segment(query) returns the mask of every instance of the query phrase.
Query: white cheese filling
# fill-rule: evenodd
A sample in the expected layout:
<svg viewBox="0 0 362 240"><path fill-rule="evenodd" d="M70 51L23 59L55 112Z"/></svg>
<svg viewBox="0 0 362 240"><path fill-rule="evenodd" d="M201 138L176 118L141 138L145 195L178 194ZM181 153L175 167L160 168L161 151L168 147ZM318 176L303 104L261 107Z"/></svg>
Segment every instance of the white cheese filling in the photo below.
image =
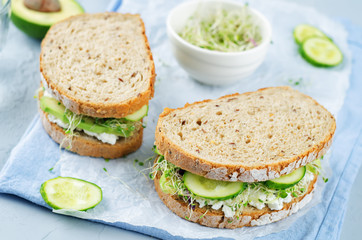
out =
<svg viewBox="0 0 362 240"><path fill-rule="evenodd" d="M85 130L82 131L88 135L95 137L99 140L105 143L110 143L108 144L114 145L118 139L118 136L113 134L105 133L96 133Z"/></svg>
<svg viewBox="0 0 362 240"><path fill-rule="evenodd" d="M272 210L281 210L285 203L291 202L293 198L290 193L284 198L277 197L276 195L271 193L267 194L261 191L255 191L250 194L250 193L243 192L235 198L226 200L211 200L196 196L195 197L196 202L198 203L200 208L201 208L207 205L211 206L211 208L216 210L221 209L224 213L226 217L231 217L235 216L236 212L232 207L237 202L246 197L251 201L248 201L248 205L252 206L258 209L262 209L266 206ZM307 171L303 179L301 179L305 182L308 187L310 183L314 178L314 174L308 171Z"/></svg>
<svg viewBox="0 0 362 240"><path fill-rule="evenodd" d="M50 98L54 98L55 100L55 96L49 91L47 90L49 89L47 89L43 91L43 95Z"/></svg>
<svg viewBox="0 0 362 240"><path fill-rule="evenodd" d="M114 135L116 134L102 133L96 133L85 130L78 128L75 130L81 131L90 136L92 136L96 138L104 143L107 143L113 145L115 144L119 137L120 136ZM53 123L55 123L59 126L66 129L67 128L69 127L69 124L63 122L59 119L52 115L48 113L48 120Z"/></svg>
<svg viewBox="0 0 362 240"><path fill-rule="evenodd" d="M57 100L60 100L56 98L54 94L52 94L51 90L50 90L48 85L42 73L40 73L41 81L44 88L44 94L43 92L44 96L45 96L53 98Z"/></svg>
<svg viewBox="0 0 362 240"><path fill-rule="evenodd" d="M104 143L107 143L113 145L115 144L119 137L120 136L114 135L116 134L102 133L96 133L81 129L77 128L76 130L81 131L88 135L96 138ZM51 122L56 124L61 127L66 129L69 128L69 124L67 123L65 123L53 115L48 113L48 120ZM50 92L45 89L44 94L44 96L52 98L54 98L54 97Z"/></svg>
<svg viewBox="0 0 362 240"><path fill-rule="evenodd" d="M53 123L55 123L59 126L66 129L69 128L69 124L67 123L65 123L53 115L48 113L48 117L47 115L49 121Z"/></svg>

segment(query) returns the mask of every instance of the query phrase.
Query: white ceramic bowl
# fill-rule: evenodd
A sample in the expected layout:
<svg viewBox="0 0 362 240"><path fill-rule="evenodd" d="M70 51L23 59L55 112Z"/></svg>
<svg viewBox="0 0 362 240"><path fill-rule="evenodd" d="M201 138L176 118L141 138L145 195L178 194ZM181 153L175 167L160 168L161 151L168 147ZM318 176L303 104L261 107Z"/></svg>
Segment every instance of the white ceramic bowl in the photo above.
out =
<svg viewBox="0 0 362 240"><path fill-rule="evenodd" d="M255 15L255 22L259 25L262 37L262 42L257 46L249 50L238 52L226 52L214 51L198 47L189 43L180 37L177 33L181 32L189 17L193 15L196 9L200 10L200 6L202 6L201 16L205 16L220 6L225 10L229 10L237 8L242 8L244 4L237 2L226 0L205 0L201 1L190 1L179 5L170 12L167 19L167 32L172 48L174 55L178 62L189 75L195 79L206 84L217 85L226 85L242 79L252 74L263 61L271 40L271 26L267 19L259 12L249 7L251 14Z"/></svg>

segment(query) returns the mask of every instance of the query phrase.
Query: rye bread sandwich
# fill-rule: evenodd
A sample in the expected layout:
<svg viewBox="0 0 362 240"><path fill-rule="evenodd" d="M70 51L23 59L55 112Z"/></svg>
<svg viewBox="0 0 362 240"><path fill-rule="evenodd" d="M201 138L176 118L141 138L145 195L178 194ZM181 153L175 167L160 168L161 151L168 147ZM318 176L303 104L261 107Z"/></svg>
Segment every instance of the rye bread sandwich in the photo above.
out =
<svg viewBox="0 0 362 240"><path fill-rule="evenodd" d="M142 145L143 127L143 118L147 115L149 100L153 97L154 91L155 71L153 59L145 32L144 24L139 15L112 13L100 13L98 14L83 14L66 19L52 26L43 40L41 46L40 62L41 82L42 86L39 92L39 110L43 125L48 134L63 147L78 154L96 157L117 158L137 150Z"/></svg>
<svg viewBox="0 0 362 240"><path fill-rule="evenodd" d="M236 228L263 225L280 220L296 212L311 200L318 176L321 170L321 160L331 145L336 126L334 117L322 106L310 97L288 87L271 87L252 92L225 96L215 100L207 100L186 105L177 109L165 109L159 118L155 134L155 151L157 155L151 175L154 180L156 191L163 202L169 209L182 218L210 227L223 228Z"/></svg>

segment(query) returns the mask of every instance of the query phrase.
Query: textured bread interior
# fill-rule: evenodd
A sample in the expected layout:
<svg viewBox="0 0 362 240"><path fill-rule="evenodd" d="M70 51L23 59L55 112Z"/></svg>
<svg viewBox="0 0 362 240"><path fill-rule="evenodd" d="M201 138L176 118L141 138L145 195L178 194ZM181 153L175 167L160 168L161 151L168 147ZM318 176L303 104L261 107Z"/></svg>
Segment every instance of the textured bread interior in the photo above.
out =
<svg viewBox="0 0 362 240"><path fill-rule="evenodd" d="M208 162L229 165L240 165L254 167L268 165L286 161L306 153L314 146L329 139L335 128L335 121L332 115L324 108L311 98L299 92L288 87L278 87L263 89L252 93L230 95L216 100L204 101L189 105L179 109L166 111L162 114L158 124L156 135L162 133L171 144L196 159L203 159Z"/></svg>
<svg viewBox="0 0 362 240"><path fill-rule="evenodd" d="M147 41L144 34L144 24L138 15L109 13L102 14L85 14L74 17L53 26L42 44L41 63L42 72L51 87L56 86L58 91L70 98L82 102L96 104L115 104L124 102L136 97L141 93L147 91L150 86L150 81L153 77L154 66Z"/></svg>

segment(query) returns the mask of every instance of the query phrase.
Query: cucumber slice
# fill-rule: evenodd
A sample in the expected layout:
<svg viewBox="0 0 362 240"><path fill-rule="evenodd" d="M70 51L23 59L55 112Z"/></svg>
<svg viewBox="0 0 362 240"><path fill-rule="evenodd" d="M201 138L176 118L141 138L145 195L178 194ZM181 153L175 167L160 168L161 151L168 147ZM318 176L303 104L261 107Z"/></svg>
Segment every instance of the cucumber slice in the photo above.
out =
<svg viewBox="0 0 362 240"><path fill-rule="evenodd" d="M311 37L320 37L324 38L329 39L323 32L316 28L310 25L306 24L301 24L296 26L293 33L295 40L298 44L300 44L307 39Z"/></svg>
<svg viewBox="0 0 362 240"><path fill-rule="evenodd" d="M102 200L102 191L100 187L93 183L80 179L69 177L59 177L52 179L48 180L41 185L40 192L45 202L54 209L70 209L74 210L83 211L93 208Z"/></svg>
<svg viewBox="0 0 362 240"><path fill-rule="evenodd" d="M198 196L210 199L214 199L225 200L233 197L237 195L242 192L246 188L246 184L242 182L231 182L221 181L209 179L203 177L186 171L183 176L184 183L188 190L194 194Z"/></svg>
<svg viewBox="0 0 362 240"><path fill-rule="evenodd" d="M148 112L148 105L144 105L143 107L134 113L127 116L124 118L130 121L140 121L143 117L147 116Z"/></svg>
<svg viewBox="0 0 362 240"><path fill-rule="evenodd" d="M321 67L331 67L336 66L341 63L343 59L343 55L339 48L332 42L328 39L316 37L306 39L302 44L300 50L302 55L307 61L313 65Z"/></svg>
<svg viewBox="0 0 362 240"><path fill-rule="evenodd" d="M304 176L306 172L306 167L304 166L302 167L301 167L291 173L272 180L269 180L265 182L268 187L274 189L285 189L293 186L299 182Z"/></svg>

